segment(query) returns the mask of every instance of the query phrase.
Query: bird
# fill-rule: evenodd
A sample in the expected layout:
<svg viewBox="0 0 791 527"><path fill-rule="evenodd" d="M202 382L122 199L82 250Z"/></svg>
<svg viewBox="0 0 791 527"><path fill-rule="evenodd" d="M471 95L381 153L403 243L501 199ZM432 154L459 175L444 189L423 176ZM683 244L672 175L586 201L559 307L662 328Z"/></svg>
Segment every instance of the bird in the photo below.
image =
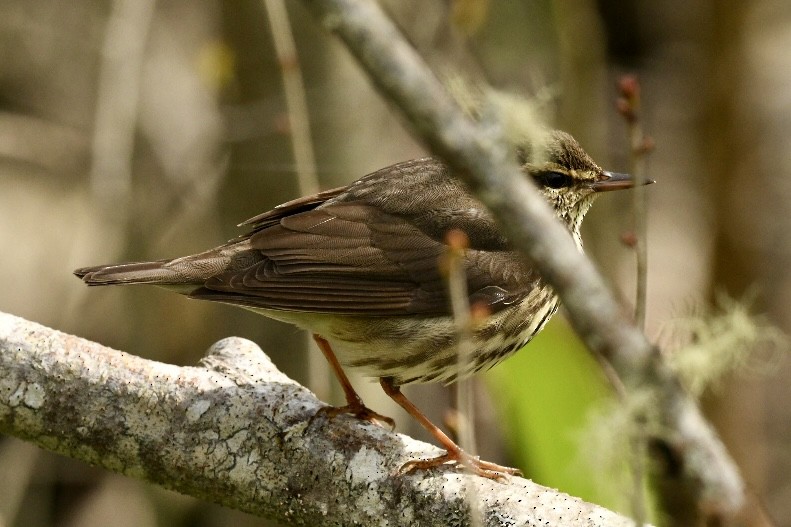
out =
<svg viewBox="0 0 791 527"><path fill-rule="evenodd" d="M393 425L393 420L367 408L349 381L344 368L354 369L379 380L382 389L433 435L446 452L435 458L410 460L401 467L406 472L453 464L494 480L520 471L485 461L464 451L402 394L401 387L413 383L450 383L494 366L526 345L558 310L559 298L537 270L511 245L491 213L440 158L424 157L387 166L344 186L289 201L239 224L249 231L213 249L180 258L84 267L73 272L89 286L151 284L194 298L236 305L310 331L345 392L345 406L324 408L329 417L346 412L368 421ZM523 175L535 185L582 251L580 224L595 199L603 192L631 188L636 183L630 175L602 170L570 134L553 130L540 139L513 148ZM439 262L449 252L448 232L463 231L468 244L461 257L469 301L480 313L469 333L473 351L468 361L458 362L459 330L453 316L445 275Z"/></svg>

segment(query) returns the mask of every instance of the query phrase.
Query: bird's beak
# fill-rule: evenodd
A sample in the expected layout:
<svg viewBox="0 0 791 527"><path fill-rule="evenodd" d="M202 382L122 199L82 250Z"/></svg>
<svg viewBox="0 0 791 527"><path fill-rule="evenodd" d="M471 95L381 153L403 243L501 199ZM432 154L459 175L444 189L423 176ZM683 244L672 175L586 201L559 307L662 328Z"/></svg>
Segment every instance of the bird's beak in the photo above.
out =
<svg viewBox="0 0 791 527"><path fill-rule="evenodd" d="M628 174L605 171L603 174L604 178L593 183L592 187L595 192L603 192L626 189L631 188L635 186L634 178ZM642 184L646 185L654 183L656 182L653 180L647 180Z"/></svg>

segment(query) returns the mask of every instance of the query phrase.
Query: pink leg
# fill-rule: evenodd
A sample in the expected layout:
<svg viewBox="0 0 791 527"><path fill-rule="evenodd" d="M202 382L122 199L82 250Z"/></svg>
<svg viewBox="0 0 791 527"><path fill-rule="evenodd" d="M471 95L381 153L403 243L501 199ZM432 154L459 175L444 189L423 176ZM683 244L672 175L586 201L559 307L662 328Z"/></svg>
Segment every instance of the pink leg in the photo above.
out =
<svg viewBox="0 0 791 527"><path fill-rule="evenodd" d="M330 417L344 413L349 413L361 419L376 423L381 422L386 423L392 430L396 424L392 418L377 413L365 406L359 395L357 394L337 359L328 341L315 333L313 337L331 367L343 390L347 401L347 405L340 407L325 407L320 410L321 413Z"/></svg>
<svg viewBox="0 0 791 527"><path fill-rule="evenodd" d="M432 434L446 451L446 453L435 458L423 460L413 460L408 462L402 467L402 471L407 472L418 469L430 469L449 462L455 462L466 467L477 475L491 479L501 479L505 474L514 475L521 475L520 470L499 465L481 460L466 453L439 428L430 421L414 404L405 397L398 386L389 378L381 378L380 383L384 391L422 425L428 432Z"/></svg>

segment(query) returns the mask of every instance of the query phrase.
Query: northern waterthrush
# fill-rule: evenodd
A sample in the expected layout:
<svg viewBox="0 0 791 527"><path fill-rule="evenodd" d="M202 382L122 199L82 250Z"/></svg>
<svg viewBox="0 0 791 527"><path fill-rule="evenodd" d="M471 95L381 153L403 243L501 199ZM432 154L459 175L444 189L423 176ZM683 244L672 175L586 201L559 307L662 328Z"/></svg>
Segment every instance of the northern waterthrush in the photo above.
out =
<svg viewBox="0 0 791 527"><path fill-rule="evenodd" d="M214 249L182 258L81 268L74 273L89 285L154 284L194 298L238 305L311 331L343 387L348 404L329 413L348 412L369 420L393 421L367 409L350 384L341 366L352 367L379 379L384 390L434 435L448 453L438 458L409 462L410 467L426 468L454 460L489 478L517 471L469 456L435 426L402 394L399 387L408 383L449 382L493 366L526 345L558 309L558 297L521 255L513 250L489 212L437 158L424 158L399 163L365 176L349 185L291 201L242 223L251 231ZM524 175L536 182L545 198L581 248L580 224L598 193L634 186L630 176L603 171L569 134L553 131L543 144L519 148ZM447 250L445 235L453 228L465 232L470 244L463 257L470 303L483 306L488 314L470 332L475 352L461 367L457 359L458 329L451 312L447 287L438 263Z"/></svg>

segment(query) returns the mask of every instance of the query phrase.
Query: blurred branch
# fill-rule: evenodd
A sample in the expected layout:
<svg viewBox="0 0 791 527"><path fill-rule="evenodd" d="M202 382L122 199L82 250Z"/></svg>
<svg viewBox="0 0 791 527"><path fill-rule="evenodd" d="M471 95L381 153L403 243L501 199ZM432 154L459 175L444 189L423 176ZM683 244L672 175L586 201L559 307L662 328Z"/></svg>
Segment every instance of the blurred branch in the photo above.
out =
<svg viewBox="0 0 791 527"><path fill-rule="evenodd" d="M127 204L131 190L132 162L137 121L140 83L145 47L155 7L155 0L114 0L105 32L97 96L97 104L93 138L93 157L91 169L91 189L98 203L107 202L114 215L120 214L119 207Z"/></svg>
<svg viewBox="0 0 791 527"><path fill-rule="evenodd" d="M0 161L18 163L56 174L83 173L88 146L78 129L43 118L6 111L0 111ZM4 177L10 175L6 170Z"/></svg>
<svg viewBox="0 0 791 527"><path fill-rule="evenodd" d="M452 525L469 523L469 508L479 511L486 525L628 526L632 522L605 509L520 478L509 478L502 483L454 471L454 467L417 474L397 475L402 464L416 455L436 455L436 448L353 418L311 419L322 404L310 392L278 371L254 343L234 337L215 343L199 367L178 367L140 358L0 312L0 432L24 439L49 450L228 507L303 525Z"/></svg>
<svg viewBox="0 0 791 527"><path fill-rule="evenodd" d="M288 120L300 196L315 194L321 190L317 176L305 88L286 6L283 0L264 0L263 4L267 13L275 49L282 72L284 91L288 113Z"/></svg>
<svg viewBox="0 0 791 527"><path fill-rule="evenodd" d="M469 239L463 231L453 228L445 236L445 242L448 247L440 262L441 269L445 274L458 341L457 346L457 361L460 371L465 371L473 357L475 349L472 337L473 319L469 300L464 255L469 246ZM467 452L477 452L473 424L475 419L474 391L469 378L461 378L456 381L455 428L461 448ZM471 518L471 527L478 527L484 523L479 511L475 511ZM467 487L467 498L470 502L475 499L473 487Z"/></svg>
<svg viewBox="0 0 791 527"><path fill-rule="evenodd" d="M25 499L29 489L41 467L40 463L41 451L32 444L16 441L2 441L0 445L0 527L7 525L20 525L19 514L25 507L29 506Z"/></svg>
<svg viewBox="0 0 791 527"><path fill-rule="evenodd" d="M699 509L721 519L730 518L744 503L744 486L737 468L714 431L643 333L627 319L601 276L589 260L577 251L567 231L554 217L548 206L521 173L500 136L499 129L491 123L475 123L460 110L434 75L375 2L359 0L302 0L326 29L337 34L386 98L400 109L415 133L446 161L497 217L511 242L526 254L562 298L575 329L591 349L608 359L628 390L648 389L653 393L666 433L651 440L662 447L656 450L668 454L674 462L666 467L681 476L679 484Z"/></svg>
<svg viewBox="0 0 791 527"><path fill-rule="evenodd" d="M635 311L635 323L641 330L645 329L647 297L647 197L645 184L647 180L647 155L653 148L653 141L644 135L640 119L640 84L635 76L625 75L620 79L618 87L620 95L617 101L617 109L624 119L628 127L630 147L631 174L635 182L635 187L632 191L633 203L632 203L634 227L633 234L624 241L635 249L637 275L636 280Z"/></svg>

